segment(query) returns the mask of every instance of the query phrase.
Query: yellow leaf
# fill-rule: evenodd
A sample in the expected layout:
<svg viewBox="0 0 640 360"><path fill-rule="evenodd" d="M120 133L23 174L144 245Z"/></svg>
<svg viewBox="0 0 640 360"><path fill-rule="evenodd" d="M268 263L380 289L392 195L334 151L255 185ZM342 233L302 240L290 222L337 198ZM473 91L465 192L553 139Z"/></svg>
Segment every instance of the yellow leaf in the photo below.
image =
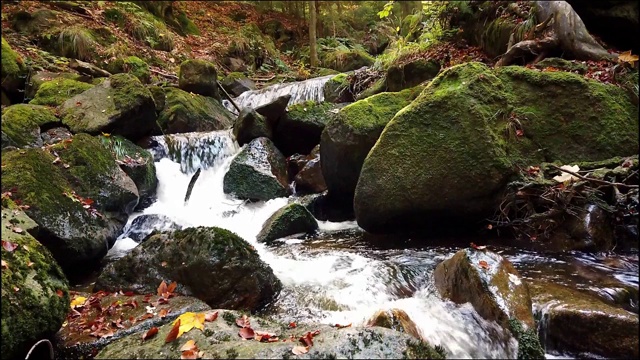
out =
<svg viewBox="0 0 640 360"><path fill-rule="evenodd" d="M186 312L178 317L173 323L174 325L180 319L180 323L179 332L177 337L179 337L184 333L188 332L194 327L204 331L205 314L201 313L197 314L192 312Z"/></svg>
<svg viewBox="0 0 640 360"><path fill-rule="evenodd" d="M102 132L102 135L105 137L109 137L110 135L111 134L107 133Z"/></svg>
<svg viewBox="0 0 640 360"><path fill-rule="evenodd" d="M631 54L631 50L624 52L619 54L618 60L621 62L624 62L633 63L639 60L639 59L638 55L633 55Z"/></svg>
<svg viewBox="0 0 640 360"><path fill-rule="evenodd" d="M86 297L78 296L72 300L70 304L71 308L76 308L74 307L85 305L83 304L87 301Z"/></svg>
<svg viewBox="0 0 640 360"><path fill-rule="evenodd" d="M399 32L400 31L400 27L399 26L396 28L396 32Z"/></svg>

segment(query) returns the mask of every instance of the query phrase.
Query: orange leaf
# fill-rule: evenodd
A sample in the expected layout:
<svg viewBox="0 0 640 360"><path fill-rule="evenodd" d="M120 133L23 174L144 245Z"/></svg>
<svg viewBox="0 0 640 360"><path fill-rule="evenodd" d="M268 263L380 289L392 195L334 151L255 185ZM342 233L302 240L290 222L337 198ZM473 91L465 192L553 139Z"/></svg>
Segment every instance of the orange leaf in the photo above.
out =
<svg viewBox="0 0 640 360"><path fill-rule="evenodd" d="M162 318L166 317L169 312L169 310L168 308L164 308L159 310L158 315L161 319Z"/></svg>
<svg viewBox="0 0 640 360"><path fill-rule="evenodd" d="M175 323L171 330L165 339L165 343L171 342L175 340L177 337L179 333L180 325L180 319L178 319Z"/></svg>
<svg viewBox="0 0 640 360"><path fill-rule="evenodd" d="M143 341L151 338L155 336L158 332L158 328L156 327L151 327L144 335L143 333L142 339Z"/></svg>
<svg viewBox="0 0 640 360"><path fill-rule="evenodd" d="M6 269L8 268L8 264L5 260L1 260L1 265L2 269Z"/></svg>
<svg viewBox="0 0 640 360"><path fill-rule="evenodd" d="M205 317L205 321L208 322L212 322L216 320L218 316L218 311L214 311L216 312L206 314Z"/></svg>
<svg viewBox="0 0 640 360"><path fill-rule="evenodd" d="M240 329L238 334L244 339L250 339L254 338L255 334L255 332L249 327L244 327Z"/></svg>
<svg viewBox="0 0 640 360"><path fill-rule="evenodd" d="M177 286L177 283L175 282L173 282L168 286L167 291L167 292L172 293L174 292Z"/></svg>
<svg viewBox="0 0 640 360"><path fill-rule="evenodd" d="M157 295L161 296L165 293L167 292L167 285L165 281L163 280L159 286L157 290Z"/></svg>
<svg viewBox="0 0 640 360"><path fill-rule="evenodd" d="M480 260L479 262L479 266L484 269L488 269L490 268L487 262L483 260Z"/></svg>
<svg viewBox="0 0 640 360"><path fill-rule="evenodd" d="M198 359L199 357L199 355L197 351L193 350L184 350L186 351L182 351L180 359Z"/></svg>
<svg viewBox="0 0 640 360"><path fill-rule="evenodd" d="M290 322L289 324L289 328L296 328L297 326L298 325L294 322Z"/></svg>
<svg viewBox="0 0 640 360"><path fill-rule="evenodd" d="M247 315L244 315L240 318L236 319L236 322L237 326L242 327L250 327L250 321Z"/></svg>
<svg viewBox="0 0 640 360"><path fill-rule="evenodd" d="M197 347L194 340L188 340L180 349L180 351L196 350L197 352Z"/></svg>
<svg viewBox="0 0 640 360"><path fill-rule="evenodd" d="M302 346L297 346L293 348L292 351L293 354L296 355L306 354L308 351L308 347Z"/></svg>

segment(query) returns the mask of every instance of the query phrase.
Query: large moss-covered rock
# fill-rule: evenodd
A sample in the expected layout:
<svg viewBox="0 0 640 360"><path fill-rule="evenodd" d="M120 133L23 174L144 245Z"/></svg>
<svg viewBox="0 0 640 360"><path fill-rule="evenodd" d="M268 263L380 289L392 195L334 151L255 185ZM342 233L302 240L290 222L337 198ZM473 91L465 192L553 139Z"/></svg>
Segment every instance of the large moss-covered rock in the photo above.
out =
<svg viewBox="0 0 640 360"><path fill-rule="evenodd" d="M364 162L356 191L354 205L359 225L371 233L404 230L429 230L447 223L447 219L476 221L491 216L499 203L504 185L519 175L518 169L548 161L558 161L566 164L578 161L590 161L637 153L638 110L625 91L616 86L603 84L572 73L560 72L542 72L517 66L503 67L491 70L481 63L466 63L448 69L435 78L412 104L396 115L386 128ZM329 162L323 154L323 166Z"/></svg>
<svg viewBox="0 0 640 360"><path fill-rule="evenodd" d="M271 139L273 138L273 133L271 125L267 122L266 118L250 108L244 108L240 113L235 122L233 129L234 136L239 145L241 146L250 142L254 139L261 137L265 137Z"/></svg>
<svg viewBox="0 0 640 360"><path fill-rule="evenodd" d="M42 140L40 136L41 130L54 126L60 122L49 108L42 106L23 104L17 104L2 109L2 121L1 126L3 137L2 148L9 145L19 147L29 146L34 147L42 146ZM5 142L5 135L7 140Z"/></svg>
<svg viewBox="0 0 640 360"><path fill-rule="evenodd" d="M43 82L38 88L33 99L28 103L36 105L58 106L77 95L78 95L89 89L93 88L93 85L71 79L59 78Z"/></svg>
<svg viewBox="0 0 640 360"><path fill-rule="evenodd" d="M112 61L107 65L106 70L113 74L124 73L129 73L133 75L139 79L143 83L149 83L151 79L151 75L148 64L141 59L136 56L128 56L130 57L120 58Z"/></svg>
<svg viewBox="0 0 640 360"><path fill-rule="evenodd" d="M30 77L25 90L25 99L33 99L41 85L49 81L59 79L67 79L79 81L84 82L90 82L90 77L84 76L77 74L64 72L60 72L38 71Z"/></svg>
<svg viewBox="0 0 640 360"><path fill-rule="evenodd" d="M38 225L18 208L15 203L3 195L2 204L2 307L2 343L1 347L3 359L24 358L30 348L39 340L53 335L61 326L69 308L68 283L62 271L48 250L32 237L39 232ZM15 247L11 252L7 249ZM5 242L10 245L5 247Z"/></svg>
<svg viewBox="0 0 640 360"><path fill-rule="evenodd" d="M187 60L180 65L179 76L179 86L182 90L196 94L215 98L219 100L220 98L217 85L217 72L214 64L203 60Z"/></svg>
<svg viewBox="0 0 640 360"><path fill-rule="evenodd" d="M263 137L252 140L233 160L228 171L225 175L223 181L223 188L225 193L230 194L234 194L237 198L245 199L266 201L275 198L289 195L289 190L287 178L286 160L282 154L269 139Z"/></svg>
<svg viewBox="0 0 640 360"><path fill-rule="evenodd" d="M292 355L292 348L298 345L288 341L268 342L248 341L239 336L235 320L243 315L238 312L218 309L218 320L211 322L205 322L203 331L195 329L185 333L176 341L165 344L165 339L173 325L169 324L160 327L156 336L143 342L140 339L143 332L136 333L108 345L95 357L99 359L172 359L181 357L180 347L189 340L193 340L200 350L204 352L204 358L276 359L288 358L315 359L358 358L381 359L441 359L445 358L442 348L435 348L426 342L417 340L406 334L381 327L351 327L340 329L328 325L316 324L300 324L295 328L291 328L286 324L255 316L249 316L253 330L274 333L281 339L296 338L308 332L320 331L313 338L313 345L306 354Z"/></svg>
<svg viewBox="0 0 640 360"><path fill-rule="evenodd" d="M387 124L396 114L400 110L409 104L420 92L422 88L419 87L396 93L382 93L359 101L342 108L327 124L321 136L320 148L322 172L329 191L333 195L351 199L354 193L362 165L366 157Z"/></svg>
<svg viewBox="0 0 640 360"><path fill-rule="evenodd" d="M270 243L280 238L300 233L312 233L318 229L318 223L310 212L303 206L299 204L293 203L285 206L278 210L265 221L261 230L257 236L258 242Z"/></svg>
<svg viewBox="0 0 640 360"><path fill-rule="evenodd" d="M256 250L236 234L223 229L212 227L199 227L155 234L122 258L107 266L97 280L94 290L117 291L121 289L125 291L129 290L140 294L153 293L164 279L167 283L174 281L178 284L176 292L198 298L213 307L223 307L233 309L256 310L270 303L281 290L281 284L269 266L261 260Z"/></svg>
<svg viewBox="0 0 640 360"><path fill-rule="evenodd" d="M208 97L194 94L175 88L164 88L164 108L160 113L158 119L158 123L164 134L191 132L201 132L225 129L230 127L233 123L233 118L230 112L223 107L220 102L215 99Z"/></svg>
<svg viewBox="0 0 640 360"><path fill-rule="evenodd" d="M533 317L531 301L528 287L511 263L499 255L488 250L476 250L470 248L459 251L452 257L438 264L434 273L435 286L440 294L458 304L471 303L478 314L487 320L497 322L504 329L511 332L517 340L523 339L522 345L518 352L518 358L537 358L544 357L544 352L536 337L536 329Z"/></svg>
<svg viewBox="0 0 640 360"><path fill-rule="evenodd" d="M157 127L155 120L155 104L151 94L135 76L128 74L115 74L100 84L68 100L61 105L61 112L63 116L63 123L68 126L75 133L85 132L91 134L110 133L122 135L134 141L155 131Z"/></svg>
<svg viewBox="0 0 640 360"><path fill-rule="evenodd" d="M393 65L387 70L386 79L386 83L387 91L394 92L413 87L427 80L434 78L438 73L440 69L440 64L436 61L424 59L420 58L405 64L399 65Z"/></svg>
<svg viewBox="0 0 640 360"><path fill-rule="evenodd" d="M286 157L295 153L304 154L308 154L320 141L321 134L327 122L334 116L338 109L342 108L346 104L333 104L328 102L318 103L310 101L290 106L287 113L282 116L278 122L274 132L274 142Z"/></svg>
<svg viewBox="0 0 640 360"><path fill-rule="evenodd" d="M540 332L541 337L545 342L547 349L580 353L587 353L610 358L637 358L639 354L637 330L638 326L638 315L620 308L605 303L593 295L558 284L539 281L535 281L530 284L533 305L541 319Z"/></svg>
<svg viewBox="0 0 640 360"><path fill-rule="evenodd" d="M8 97L6 98L13 103L21 102L24 95L19 92L24 89L25 80L27 73L27 69L21 57L14 51L6 40L2 36L1 43L1 51L0 84L4 94Z"/></svg>
<svg viewBox="0 0 640 360"><path fill-rule="evenodd" d="M16 199L29 206L25 211L40 227L42 231L35 237L48 248L68 276L82 274L84 270L92 266L105 255L126 222L127 214L132 211L138 200L138 194L135 184L117 165L114 155L103 146L99 140L86 134L79 134L69 141L61 142L45 150L39 148L14 151L3 154L2 182L2 192L11 191Z"/></svg>
<svg viewBox="0 0 640 360"><path fill-rule="evenodd" d="M55 338L56 354L61 358L91 359L103 348L110 343L134 333L145 332L152 327L158 327L174 321L177 317L186 312L202 312L209 311L210 307L200 300L191 297L176 295L165 301L158 301L161 297L155 294L137 295L124 295L120 293L111 293L102 291L91 294L82 292L75 293L71 299L86 298L85 303L91 303L100 304L100 309L96 306L84 306L74 309L82 315L75 317L72 311L67 317L67 324L56 333ZM91 325L94 321L101 323L103 327L92 335ZM154 307L153 316L149 317L147 310L147 304ZM166 312L166 316L160 316L162 312ZM108 334L112 336L95 336Z"/></svg>

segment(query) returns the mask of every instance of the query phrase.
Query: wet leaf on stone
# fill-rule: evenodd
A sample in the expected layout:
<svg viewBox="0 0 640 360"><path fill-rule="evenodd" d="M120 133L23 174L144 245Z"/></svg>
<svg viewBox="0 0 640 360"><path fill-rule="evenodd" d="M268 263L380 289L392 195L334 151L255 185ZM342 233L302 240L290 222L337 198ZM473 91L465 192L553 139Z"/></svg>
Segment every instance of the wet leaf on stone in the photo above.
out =
<svg viewBox="0 0 640 360"><path fill-rule="evenodd" d="M255 334L254 330L249 327L244 327L240 329L238 334L244 339L250 339L254 338Z"/></svg>
<svg viewBox="0 0 640 360"><path fill-rule="evenodd" d="M484 260L480 260L479 262L479 266L484 269L489 269L490 267L486 261Z"/></svg>
<svg viewBox="0 0 640 360"><path fill-rule="evenodd" d="M186 351L182 351L180 359L198 359L200 358L198 353L196 352L198 351L190 350L184 350Z"/></svg>
<svg viewBox="0 0 640 360"><path fill-rule="evenodd" d="M158 296L162 296L163 294L167 292L167 285L165 281L163 280L159 286L157 290L157 294Z"/></svg>
<svg viewBox="0 0 640 360"><path fill-rule="evenodd" d="M156 327L151 327L144 335L143 333L142 339L143 341L154 337L158 332L158 328Z"/></svg>
<svg viewBox="0 0 640 360"><path fill-rule="evenodd" d="M181 323L177 337L179 337L184 333L189 331L194 327L204 331L205 313L198 313L198 314L191 312L186 312L178 317L174 322L174 324L179 322Z"/></svg>
<svg viewBox="0 0 640 360"><path fill-rule="evenodd" d="M180 323L181 321L179 317L174 323L172 328L170 332L168 334L165 339L165 343L168 343L173 341L177 339L180 329Z"/></svg>
<svg viewBox="0 0 640 360"><path fill-rule="evenodd" d="M306 354L308 351L308 347L302 346L297 346L292 349L292 353L295 355L299 355Z"/></svg>
<svg viewBox="0 0 640 360"><path fill-rule="evenodd" d="M216 312L210 313L205 314L205 321L208 322L212 322L216 320L218 316L218 311L214 311Z"/></svg>
<svg viewBox="0 0 640 360"><path fill-rule="evenodd" d="M162 318L166 317L170 310L169 308L164 308L160 310L159 309L158 315L161 319Z"/></svg>
<svg viewBox="0 0 640 360"><path fill-rule="evenodd" d="M188 340L180 349L180 351L197 350L197 347L194 340Z"/></svg>
<svg viewBox="0 0 640 360"><path fill-rule="evenodd" d="M19 227L13 227L12 230L13 232L18 233L18 234L23 233L23 229Z"/></svg>
<svg viewBox="0 0 640 360"><path fill-rule="evenodd" d="M2 247L7 251L10 252L14 251L18 246L18 244L7 241L2 240L1 243L2 243Z"/></svg>
<svg viewBox="0 0 640 360"><path fill-rule="evenodd" d="M248 316L247 315L243 315L243 316L237 319L236 320L236 325L240 327L250 327L250 321Z"/></svg>
<svg viewBox="0 0 640 360"><path fill-rule="evenodd" d="M172 282L167 288L167 292L169 293L173 293L175 290L177 286L177 283L176 282Z"/></svg>

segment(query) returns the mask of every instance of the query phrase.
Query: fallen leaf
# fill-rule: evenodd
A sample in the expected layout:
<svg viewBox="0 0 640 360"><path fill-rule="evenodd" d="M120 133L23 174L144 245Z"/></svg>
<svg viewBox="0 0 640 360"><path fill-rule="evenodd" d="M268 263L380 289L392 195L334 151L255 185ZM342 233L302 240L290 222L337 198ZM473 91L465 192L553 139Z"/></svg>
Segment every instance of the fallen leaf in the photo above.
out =
<svg viewBox="0 0 640 360"><path fill-rule="evenodd" d="M166 267L167 266L167 262L165 261L164 260L161 264L162 267Z"/></svg>
<svg viewBox="0 0 640 360"><path fill-rule="evenodd" d="M218 316L218 311L216 311L212 313L207 313L205 316L205 321L208 322L212 322L216 320Z"/></svg>
<svg viewBox="0 0 640 360"><path fill-rule="evenodd" d="M58 289L57 291L56 289L56 293L58 297L62 298L64 295L63 291Z"/></svg>
<svg viewBox="0 0 640 360"><path fill-rule="evenodd" d="M199 355L197 351L191 350L184 350L186 351L182 351L180 359L198 359L199 357Z"/></svg>
<svg viewBox="0 0 640 360"><path fill-rule="evenodd" d="M161 318L162 318L166 317L169 312L169 309L168 308L164 308L162 309L158 312L158 316Z"/></svg>
<svg viewBox="0 0 640 360"><path fill-rule="evenodd" d="M336 324L333 326L339 329L350 327L352 324L350 323L346 325Z"/></svg>
<svg viewBox="0 0 640 360"><path fill-rule="evenodd" d="M61 161L60 157L56 157L53 161L52 164L56 164L60 162Z"/></svg>
<svg viewBox="0 0 640 360"><path fill-rule="evenodd" d="M631 50L624 52L619 54L618 58L619 62L627 62L632 64L639 60L639 59L638 55L633 55L631 54Z"/></svg>
<svg viewBox="0 0 640 360"><path fill-rule="evenodd" d="M565 172L563 172L559 175L554 177L553 180L554 180L560 183L565 183L565 182L578 180L578 178L572 175ZM567 170L575 173L579 171L580 169L578 165L572 166L568 165L564 165L560 167L560 169L565 170Z"/></svg>
<svg viewBox="0 0 640 360"><path fill-rule="evenodd" d="M23 232L23 229L19 227L14 227L13 226L12 231L19 234Z"/></svg>
<svg viewBox="0 0 640 360"><path fill-rule="evenodd" d="M490 268L487 262L483 260L480 260L479 262L479 266L484 269L488 269Z"/></svg>
<svg viewBox="0 0 640 360"><path fill-rule="evenodd" d="M289 328L296 328L297 326L298 325L294 322L290 322L289 324Z"/></svg>
<svg viewBox="0 0 640 360"><path fill-rule="evenodd" d="M167 288L167 292L169 293L173 293L175 290L177 286L177 283L176 282L172 282Z"/></svg>
<svg viewBox="0 0 640 360"><path fill-rule="evenodd" d="M8 268L8 264L5 260L1 260L1 265L2 269L6 269Z"/></svg>
<svg viewBox="0 0 640 360"><path fill-rule="evenodd" d="M249 327L244 327L240 329L238 334L244 339L250 339L254 338L255 334L254 330Z"/></svg>
<svg viewBox="0 0 640 360"><path fill-rule="evenodd" d="M157 295L161 296L165 293L167 292L167 285L165 281L163 280L159 286L157 290Z"/></svg>
<svg viewBox="0 0 640 360"><path fill-rule="evenodd" d="M13 288L15 292L18 292L20 289L21 288L15 287Z"/></svg>
<svg viewBox="0 0 640 360"><path fill-rule="evenodd" d="M14 251L18 246L18 244L7 241L2 240L1 243L2 243L2 247L7 251L10 252Z"/></svg>
<svg viewBox="0 0 640 360"><path fill-rule="evenodd" d="M197 347L194 340L188 340L180 349L180 351L197 350Z"/></svg>
<svg viewBox="0 0 640 360"><path fill-rule="evenodd" d="M158 332L158 328L156 327L151 327L144 335L143 333L142 339L143 341L151 338L155 336Z"/></svg>
<svg viewBox="0 0 640 360"><path fill-rule="evenodd" d="M177 337L179 337L184 333L189 331L194 327L204 331L205 313L198 313L198 314L191 312L186 312L178 317L174 322L174 324L178 322L181 323Z"/></svg>
<svg viewBox="0 0 640 360"><path fill-rule="evenodd" d="M517 129L516 132L516 136L521 137L525 134L524 133L523 130L519 129Z"/></svg>
<svg viewBox="0 0 640 360"><path fill-rule="evenodd" d="M250 327L250 321L248 316L246 315L244 315L240 318L236 319L236 325L240 327Z"/></svg>
<svg viewBox="0 0 640 360"><path fill-rule="evenodd" d="M179 317L174 323L172 328L170 332L167 335L165 339L165 343L171 342L175 340L179 336L180 328L181 324L180 323L181 321Z"/></svg>
<svg viewBox="0 0 640 360"><path fill-rule="evenodd" d="M87 299L86 297L78 296L72 300L70 304L71 308L75 308L84 305Z"/></svg>
<svg viewBox="0 0 640 360"><path fill-rule="evenodd" d="M34 262L30 261L27 263L27 267L32 267L34 264Z"/></svg>
<svg viewBox="0 0 640 360"><path fill-rule="evenodd" d="M486 248L486 246L479 246L472 242L470 245L473 249L478 250L485 250Z"/></svg>
<svg viewBox="0 0 640 360"><path fill-rule="evenodd" d="M293 348L292 351L293 354L296 355L306 354L308 351L308 347L302 346L297 346Z"/></svg>

